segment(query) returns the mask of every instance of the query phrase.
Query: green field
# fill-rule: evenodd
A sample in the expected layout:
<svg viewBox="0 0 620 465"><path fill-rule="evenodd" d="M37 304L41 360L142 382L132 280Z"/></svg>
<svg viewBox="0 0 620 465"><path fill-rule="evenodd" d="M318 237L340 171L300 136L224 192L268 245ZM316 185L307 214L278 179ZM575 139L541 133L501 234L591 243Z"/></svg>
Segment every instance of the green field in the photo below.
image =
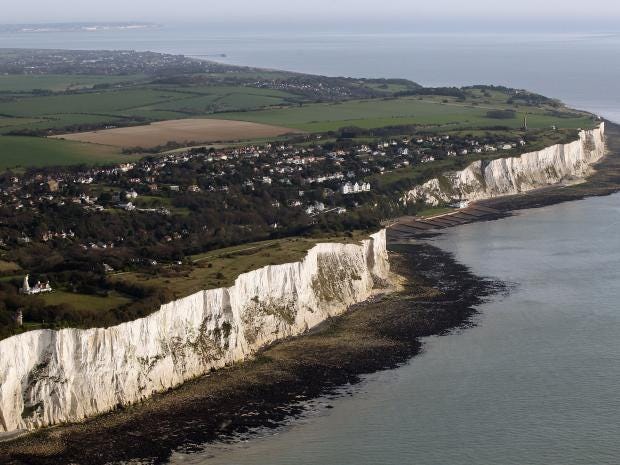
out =
<svg viewBox="0 0 620 465"><path fill-rule="evenodd" d="M83 86L80 92L47 95L27 94L15 94L0 101L0 134L18 131L58 131L79 125L125 125L132 123L196 117L208 117L247 121L291 127L311 132L325 132L347 126L371 128L399 125L423 125L429 127L469 128L499 125L517 128L522 125L522 112L514 119L494 119L487 116L489 110L514 109L528 112L530 127L547 127L554 125L563 128L574 128L588 125L590 119L582 114L559 117L550 113L551 107L516 107L507 103L509 95L493 90L468 89L466 101L444 96L422 96L348 101L335 103L306 103L300 108L303 97L282 91L250 87L245 85L167 84L147 83L139 77L73 76L0 76L0 90L25 91L36 87L53 89ZM406 85L369 83L368 87L388 93L407 89ZM121 86L95 90L85 90L89 85L118 82L125 78Z"/></svg>
<svg viewBox="0 0 620 465"><path fill-rule="evenodd" d="M345 101L334 103L302 103L304 97L287 92L239 85L208 85L208 79L195 83L169 84L149 82L142 76L0 76L0 93L5 94L0 100L0 135L17 134L44 135L112 126L127 126L165 120L205 117L269 124L322 133L348 127L373 128L414 125L429 131L472 130L499 126L517 129L521 127L527 111L529 128L575 128L592 126L590 115L553 106L549 103L535 106L508 104L509 94L495 90L465 89L466 99L432 95ZM126 159L114 149L95 145L30 138L0 137L0 168L23 166L115 162ZM368 82L358 84L388 93L406 90L407 84ZM488 111L516 109L515 118L503 119L489 117ZM32 89L62 90L72 89L72 92L46 95ZM100 84L109 84L106 88L91 89Z"/></svg>
<svg viewBox="0 0 620 465"><path fill-rule="evenodd" d="M146 76L122 76L56 75L0 75L0 93L21 92L30 92L34 90L43 90L57 92L61 92L70 90L89 89L96 85L102 85L107 84L111 85L126 82L131 82L141 80Z"/></svg>
<svg viewBox="0 0 620 465"><path fill-rule="evenodd" d="M105 146L58 140L30 137L8 136L0 136L0 169L33 166L44 166L73 165L85 163L90 164L116 163L135 160L136 156L123 155L115 148Z"/></svg>
<svg viewBox="0 0 620 465"><path fill-rule="evenodd" d="M14 96L7 101L0 102L0 134L23 130L61 130L75 125L92 124L116 125L131 121L156 121L200 116L220 111L239 110L248 110L280 105L287 105L298 101L299 97L285 92L241 86L173 86L138 85L134 86L67 94Z"/></svg>
<svg viewBox="0 0 620 465"><path fill-rule="evenodd" d="M47 294L41 294L41 297L44 301L46 305L69 305L76 309L87 309L93 311L103 311L118 307L124 304L131 302L131 299L114 292L105 297L101 296L74 293L62 291L55 291Z"/></svg>
<svg viewBox="0 0 620 465"><path fill-rule="evenodd" d="M0 274L4 274L11 273L21 270L21 267L16 263L3 260L0 259Z"/></svg>
<svg viewBox="0 0 620 465"><path fill-rule="evenodd" d="M301 107L270 109L242 112L218 113L215 117L222 119L241 120L269 124L282 125L310 132L324 132L352 126L369 129L389 126L408 125L437 126L451 129L500 126L518 128L523 125L522 116L511 119L494 119L487 116L488 110L509 108L507 104L497 102L492 106L473 105L467 102L461 103L451 99L439 99L435 97L404 97L397 99L377 99L325 104L311 104ZM561 128L591 127L592 121L589 116L559 117L548 114L548 110L528 107L528 126L535 128L549 127L553 125Z"/></svg>

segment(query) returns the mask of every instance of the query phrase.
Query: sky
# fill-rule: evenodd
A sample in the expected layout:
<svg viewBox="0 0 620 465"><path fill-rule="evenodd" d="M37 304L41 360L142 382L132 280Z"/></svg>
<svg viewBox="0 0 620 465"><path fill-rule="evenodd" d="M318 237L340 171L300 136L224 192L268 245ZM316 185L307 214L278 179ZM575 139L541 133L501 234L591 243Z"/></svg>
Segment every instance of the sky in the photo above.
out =
<svg viewBox="0 0 620 465"><path fill-rule="evenodd" d="M522 25L566 22L566 27L585 22L612 24L620 18L620 0L598 0L594 3L581 0L521 0L517 1L487 0L331 0L178 0L171 1L153 0L4 0L2 4L0 23L25 23L91 21L201 22L206 24L227 22L272 24L287 22L320 24L357 23L371 24L378 21L383 24L408 22L417 23L428 21L439 24L466 20L475 23L492 23L501 28L502 22Z"/></svg>

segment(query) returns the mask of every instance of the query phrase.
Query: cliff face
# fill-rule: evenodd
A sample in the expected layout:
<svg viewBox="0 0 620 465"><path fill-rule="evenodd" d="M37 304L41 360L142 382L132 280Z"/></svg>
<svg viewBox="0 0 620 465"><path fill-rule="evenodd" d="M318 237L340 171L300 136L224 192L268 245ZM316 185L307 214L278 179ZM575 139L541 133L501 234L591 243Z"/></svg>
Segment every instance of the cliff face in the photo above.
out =
<svg viewBox="0 0 620 465"><path fill-rule="evenodd" d="M592 164L601 159L605 153L604 122L598 128L579 132L579 140L563 145L555 145L536 152L527 153L518 157L499 159L488 162L476 161L463 170L445 175L431 180L407 193L403 199L406 202L423 200L426 204L435 205L461 200L478 200L505 195L515 194L573 179L584 178L593 172Z"/></svg>
<svg viewBox="0 0 620 465"><path fill-rule="evenodd" d="M388 279L389 267L384 230L357 245L328 243L315 245L301 262L265 267L239 276L232 287L203 291L162 306L159 311L145 318L105 329L80 330L76 329L31 331L0 342L0 432L30 429L70 421L75 421L140 400L231 362L238 361L250 356L263 346L280 338L299 334L332 316L342 313L351 305L365 300Z"/></svg>

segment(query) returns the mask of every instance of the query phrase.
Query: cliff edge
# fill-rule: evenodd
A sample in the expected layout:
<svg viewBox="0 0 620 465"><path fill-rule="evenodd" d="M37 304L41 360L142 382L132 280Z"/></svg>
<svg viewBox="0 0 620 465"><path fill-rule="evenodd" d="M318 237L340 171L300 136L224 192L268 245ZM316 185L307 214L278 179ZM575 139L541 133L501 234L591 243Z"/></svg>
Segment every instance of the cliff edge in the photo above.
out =
<svg viewBox="0 0 620 465"><path fill-rule="evenodd" d="M265 267L239 276L232 287L202 291L162 306L159 311L145 318L104 329L73 329L32 331L0 341L0 432L12 432L79 420L136 402L215 369L251 356L262 347L279 339L300 334L328 318L342 313L350 306L368 299L377 290L385 287L390 278L385 229L358 244L325 243L314 246L300 262Z"/></svg>
<svg viewBox="0 0 620 465"><path fill-rule="evenodd" d="M476 161L462 171L452 172L431 180L407 192L402 199L405 203L419 201L432 205L466 200L471 201L486 199L506 195L512 195L555 184L576 179L582 179L593 173L592 165L605 156L605 123L601 123L597 129L579 131L579 139L567 144L558 144L539 151L527 153L517 157L495 159L491 161Z"/></svg>

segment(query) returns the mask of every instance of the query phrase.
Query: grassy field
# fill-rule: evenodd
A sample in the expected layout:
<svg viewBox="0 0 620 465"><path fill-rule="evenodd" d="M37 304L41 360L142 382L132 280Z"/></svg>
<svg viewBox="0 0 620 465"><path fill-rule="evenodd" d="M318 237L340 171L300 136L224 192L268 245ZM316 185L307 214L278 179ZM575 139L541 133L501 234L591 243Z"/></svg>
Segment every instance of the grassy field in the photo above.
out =
<svg viewBox="0 0 620 465"><path fill-rule="evenodd" d="M490 106L476 105L458 102L454 99L439 99L435 97L405 97L396 99L380 99L324 104L309 104L302 107L269 109L243 112L219 113L216 118L250 121L276 125L281 124L310 132L323 132L338 129L342 127L353 126L370 129L388 126L407 125L433 126L452 129L500 126L518 128L523 125L522 116L511 119L497 119L488 117L487 112L492 109L503 109L511 107L503 103L491 102ZM527 108L528 116L528 126L535 128L549 127L554 125L560 128L568 128L589 127L592 122L588 116L560 117L549 114L545 109Z"/></svg>
<svg viewBox="0 0 620 465"><path fill-rule="evenodd" d="M321 238L290 238L252 243L221 249L192 257L192 265L172 266L163 270L158 270L156 274L136 273L119 273L111 278L170 290L177 298L189 295L200 290L231 286L239 275L265 266L298 261L304 257L309 249L318 243L325 242L356 243L368 236L360 233L354 233L350 236L328 236Z"/></svg>
<svg viewBox="0 0 620 465"><path fill-rule="evenodd" d="M16 263L3 260L0 259L0 274L12 273L21 270L21 267Z"/></svg>
<svg viewBox="0 0 620 465"><path fill-rule="evenodd" d="M138 156L125 155L121 154L118 149L106 146L76 142L30 137L6 136L0 136L0 169L34 166L47 166L74 165L83 163L92 164L114 163L135 160Z"/></svg>
<svg viewBox="0 0 620 465"><path fill-rule="evenodd" d="M588 125L588 116L576 114L571 117L560 117L550 113L551 107L518 107L508 103L508 95L497 91L468 90L466 101L444 96L418 96L304 105L300 108L301 97L284 91L241 86L178 85L145 83L135 76L124 78L134 84L67 94L41 95L16 95L0 103L0 133L18 130L59 130L76 124L105 124L116 125L138 120L153 121L209 116L213 118L254 122L295 128L311 132L323 132L349 126L368 128L414 124L430 126L467 127L498 125L521 127L523 114L513 119L501 120L488 118L487 111L511 108L528 113L530 127L547 127L553 125L570 128ZM25 76L22 84L14 76L0 76L0 90L17 89L27 90L36 87L55 89L72 86L78 87L104 83L111 84L125 77ZM407 86L372 84L368 86L387 92L404 90Z"/></svg>
<svg viewBox="0 0 620 465"><path fill-rule="evenodd" d="M141 80L146 76L136 75L129 76L67 75L33 75L29 76L19 75L2 75L0 78L0 92L6 93L25 92L30 92L34 90L43 90L57 92L82 89L89 89L96 85L100 85L107 84L111 85L126 82L133 82Z"/></svg>
<svg viewBox="0 0 620 465"><path fill-rule="evenodd" d="M45 294L41 294L41 297L44 301L46 305L60 305L65 304L77 309L81 308L98 311L103 311L118 307L131 301L132 300L117 293L112 292L106 297L91 295L73 293L62 291L55 291Z"/></svg>
<svg viewBox="0 0 620 465"><path fill-rule="evenodd" d="M520 129L526 111L530 128L547 128L554 125L560 128L590 127L592 122L586 113L570 112L560 106L560 114L549 104L537 106L519 106L509 103L509 95L495 90L466 89L466 101L451 97L433 95L348 101L336 103L300 103L302 97L284 91L231 85L206 85L204 80L197 84L167 84L148 82L141 76L0 76L0 93L7 94L0 101L0 135L28 131L40 134L74 132L79 125L83 131L106 126L130 126L159 121L203 118L264 124L311 132L326 132L349 126L371 129L389 126L416 125L428 131L469 130L498 126ZM112 162L125 159L114 148L89 144L73 144L26 138L0 137L0 167ZM223 137L198 134L191 137L165 137L150 146L174 140L181 142L212 142L263 138L260 134L240 132L239 137ZM384 84L371 82L365 85L387 92L405 90L407 86L394 83ZM489 110L516 109L515 118L503 119L489 117ZM58 91L71 89L80 91L47 95L30 92L34 88ZM132 147L144 145L138 134L135 140L124 140L117 146ZM110 84L108 88L89 89L100 84ZM106 143L97 139L90 142Z"/></svg>
<svg viewBox="0 0 620 465"><path fill-rule="evenodd" d="M104 124L114 125L138 118L148 121L157 121L171 119L178 119L209 114L219 111L256 109L276 105L284 105L299 101L297 96L279 91L246 87L208 86L158 86L149 84L69 94L15 96L9 101L0 102L0 134L18 130L57 130L78 124Z"/></svg>

